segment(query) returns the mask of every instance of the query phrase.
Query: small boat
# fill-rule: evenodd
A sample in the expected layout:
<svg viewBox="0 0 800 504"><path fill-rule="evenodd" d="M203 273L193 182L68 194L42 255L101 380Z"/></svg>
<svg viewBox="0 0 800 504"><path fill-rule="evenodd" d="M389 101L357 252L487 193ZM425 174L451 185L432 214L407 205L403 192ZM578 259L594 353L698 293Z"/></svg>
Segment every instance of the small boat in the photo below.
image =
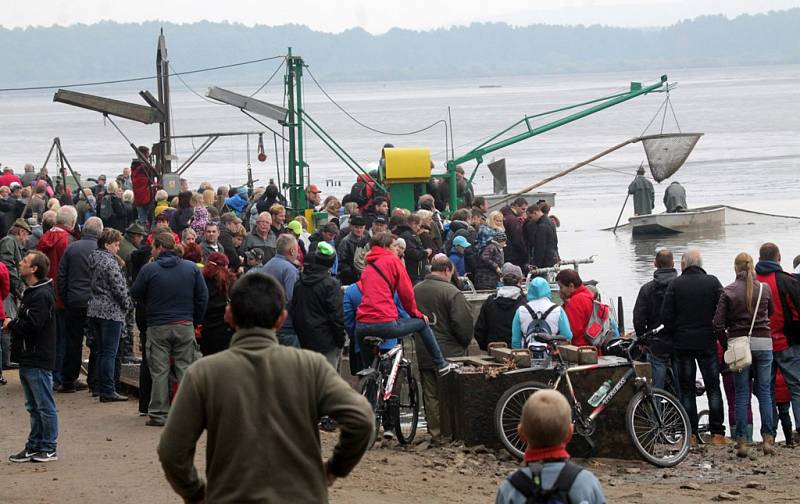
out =
<svg viewBox="0 0 800 504"><path fill-rule="evenodd" d="M662 213L629 217L629 222L633 235L656 235L673 234L704 229L721 227L725 225L725 205L714 205L692 209L685 212Z"/></svg>

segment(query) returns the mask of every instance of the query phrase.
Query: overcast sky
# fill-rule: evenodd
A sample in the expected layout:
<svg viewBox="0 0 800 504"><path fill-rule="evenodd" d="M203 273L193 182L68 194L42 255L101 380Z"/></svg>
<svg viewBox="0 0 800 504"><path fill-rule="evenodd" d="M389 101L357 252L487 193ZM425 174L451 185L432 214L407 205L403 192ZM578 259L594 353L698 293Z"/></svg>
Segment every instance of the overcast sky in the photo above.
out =
<svg viewBox="0 0 800 504"><path fill-rule="evenodd" d="M257 24L278 25L289 23L303 24L320 31L338 32L351 27L359 26L373 33L382 33L393 27L413 29L427 29L467 24L476 21L504 21L518 26L536 23L561 24L600 24L629 27L662 26L706 14L723 14L731 18L744 13L752 14L800 6L800 0L493 0L409 0L397 1L375 0L236 0L215 1L205 0L0 0L3 5L0 25L7 27L23 27L31 25L67 25L77 23L90 23L108 19L120 22L136 22L159 19L175 22L192 22L202 20L239 22L249 25Z"/></svg>

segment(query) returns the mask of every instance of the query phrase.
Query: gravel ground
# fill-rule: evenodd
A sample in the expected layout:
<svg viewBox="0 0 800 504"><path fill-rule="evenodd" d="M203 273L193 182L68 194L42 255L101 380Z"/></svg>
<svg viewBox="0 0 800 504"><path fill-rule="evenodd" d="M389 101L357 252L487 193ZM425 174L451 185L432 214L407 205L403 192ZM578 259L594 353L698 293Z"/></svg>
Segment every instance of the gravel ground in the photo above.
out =
<svg viewBox="0 0 800 504"><path fill-rule="evenodd" d="M75 499L83 504L116 502L121 503L157 503L178 502L162 475L154 450L161 429L144 426L144 418L137 416L135 402L101 404L86 392L56 396L60 416L59 461L46 464L11 464L6 457L23 448L29 425L17 372L6 372L9 384L0 390L0 503L49 503ZM800 449L788 449L781 444L775 457L755 456L751 459L737 460L730 447L711 447L696 449L678 468L659 469L642 462L601 459L579 461L599 476L610 502L648 503L671 501L685 503L736 500L755 502L796 502L799 481ZM414 445L402 447L393 442L376 445L348 478L338 481L329 494L333 503L383 502L388 503L481 503L493 501L497 485L517 467L507 454L479 447L463 447L459 443L432 447L422 432ZM322 433L323 451L328 455L336 440L336 434ZM198 454L197 467L204 468L205 442L202 438Z"/></svg>

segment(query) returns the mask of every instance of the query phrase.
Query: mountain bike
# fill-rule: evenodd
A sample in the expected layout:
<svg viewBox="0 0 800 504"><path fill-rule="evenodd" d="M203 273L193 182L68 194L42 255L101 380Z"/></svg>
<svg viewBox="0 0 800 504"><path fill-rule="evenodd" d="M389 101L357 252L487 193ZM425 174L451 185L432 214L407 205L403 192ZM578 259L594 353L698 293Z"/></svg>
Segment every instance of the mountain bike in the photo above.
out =
<svg viewBox="0 0 800 504"><path fill-rule="evenodd" d="M378 337L364 337L364 343L370 347L374 357L371 366L357 373L361 377L360 388L361 393L369 402L375 415L375 428L368 447L373 446L382 425L384 430L393 429L400 444L412 443L416 433L419 417L419 391L417 382L412 373L411 364L405 357L401 343L382 354L379 348L385 341Z"/></svg>
<svg viewBox="0 0 800 504"><path fill-rule="evenodd" d="M558 389L563 380L566 390L566 396L572 408L572 416L575 432L585 438L591 448L595 446L592 437L596 429L596 420L627 382L633 380L637 390L628 403L625 417L627 430L634 446L644 459L658 467L672 467L684 460L689 451L691 427L688 415L676 397L663 390L652 388L647 379L638 375L631 352L636 347L646 344L647 338L663 330L663 325L634 340L622 339L613 341L618 354L623 354L628 362L622 366L628 368L624 375L615 382L589 414L584 413L582 403L576 399L570 373L594 369L599 365L585 365L568 368L561 356L557 343L565 341L560 335L537 334L536 340L547 345L550 353L556 363L555 380L546 384L533 381L519 383L505 392L497 402L494 416L495 428L504 447L513 455L521 460L526 446L517 431L525 402L532 393L544 389Z"/></svg>

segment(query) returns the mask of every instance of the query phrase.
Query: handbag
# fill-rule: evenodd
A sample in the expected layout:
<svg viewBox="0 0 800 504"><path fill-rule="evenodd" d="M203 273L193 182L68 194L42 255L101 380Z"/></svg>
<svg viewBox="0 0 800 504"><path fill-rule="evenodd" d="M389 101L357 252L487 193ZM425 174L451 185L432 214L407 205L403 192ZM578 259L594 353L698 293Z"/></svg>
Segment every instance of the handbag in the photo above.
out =
<svg viewBox="0 0 800 504"><path fill-rule="evenodd" d="M748 335L729 339L727 349L724 353L724 360L731 371L738 372L748 368L752 363L752 355L750 347L750 341L760 302L762 295L763 287L763 283L759 283L759 289L757 301L754 311L753 317Z"/></svg>

